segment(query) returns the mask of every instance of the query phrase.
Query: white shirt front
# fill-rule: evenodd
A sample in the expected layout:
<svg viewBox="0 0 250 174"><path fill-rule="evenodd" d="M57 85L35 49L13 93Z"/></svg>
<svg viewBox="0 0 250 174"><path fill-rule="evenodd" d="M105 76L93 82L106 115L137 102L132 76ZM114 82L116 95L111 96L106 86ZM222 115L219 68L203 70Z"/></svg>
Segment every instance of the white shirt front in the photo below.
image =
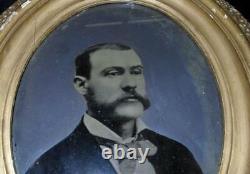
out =
<svg viewBox="0 0 250 174"><path fill-rule="evenodd" d="M136 121L136 133L134 137L130 137L126 139L123 139L113 131L103 124L94 118L87 114L85 114L83 121L85 125L90 133L91 134L98 137L106 139L111 140L119 144L126 144L131 142L136 139L139 133L143 130L147 128L143 121L142 120L138 118ZM145 163L139 163L137 159L135 170L133 174L156 174L153 165L146 159ZM109 160L117 174L122 174L119 168L119 164L118 160L112 158ZM155 146L151 143L151 147L153 147L155 152L156 150L157 152L157 147ZM107 147L103 145L100 145L101 150Z"/></svg>

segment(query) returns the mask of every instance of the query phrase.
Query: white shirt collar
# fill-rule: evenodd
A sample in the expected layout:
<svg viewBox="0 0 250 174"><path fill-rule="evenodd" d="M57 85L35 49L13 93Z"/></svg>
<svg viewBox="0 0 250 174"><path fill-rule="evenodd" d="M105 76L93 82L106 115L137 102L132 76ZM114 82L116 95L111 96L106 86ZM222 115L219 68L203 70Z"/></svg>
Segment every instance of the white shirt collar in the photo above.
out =
<svg viewBox="0 0 250 174"><path fill-rule="evenodd" d="M84 117L83 121L88 130L92 135L107 139L114 141L121 144L125 144L130 142L135 139L136 139L137 135L143 130L147 128L147 127L143 121L139 118L136 119L136 133L135 137L131 137L124 140L117 134L99 121L87 114L85 114Z"/></svg>

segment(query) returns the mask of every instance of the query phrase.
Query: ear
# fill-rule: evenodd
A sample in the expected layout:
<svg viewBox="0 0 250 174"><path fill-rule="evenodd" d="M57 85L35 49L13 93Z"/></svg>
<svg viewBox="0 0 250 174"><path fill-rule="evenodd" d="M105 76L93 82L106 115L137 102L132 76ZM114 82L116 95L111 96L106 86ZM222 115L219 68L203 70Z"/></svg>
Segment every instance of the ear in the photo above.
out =
<svg viewBox="0 0 250 174"><path fill-rule="evenodd" d="M77 91L82 95L86 95L88 86L88 83L86 77L81 76L77 76L77 74L74 78L74 86Z"/></svg>

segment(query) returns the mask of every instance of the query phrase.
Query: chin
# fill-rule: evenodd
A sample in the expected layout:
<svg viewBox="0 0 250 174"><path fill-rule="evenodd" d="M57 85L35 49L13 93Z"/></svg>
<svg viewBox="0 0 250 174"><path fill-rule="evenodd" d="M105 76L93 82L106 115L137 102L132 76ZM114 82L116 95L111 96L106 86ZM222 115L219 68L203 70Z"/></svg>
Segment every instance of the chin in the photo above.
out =
<svg viewBox="0 0 250 174"><path fill-rule="evenodd" d="M135 119L143 115L144 109L143 105L140 103L133 103L129 104L124 104L118 105L114 111L114 115L115 114L117 119L122 120L128 120Z"/></svg>

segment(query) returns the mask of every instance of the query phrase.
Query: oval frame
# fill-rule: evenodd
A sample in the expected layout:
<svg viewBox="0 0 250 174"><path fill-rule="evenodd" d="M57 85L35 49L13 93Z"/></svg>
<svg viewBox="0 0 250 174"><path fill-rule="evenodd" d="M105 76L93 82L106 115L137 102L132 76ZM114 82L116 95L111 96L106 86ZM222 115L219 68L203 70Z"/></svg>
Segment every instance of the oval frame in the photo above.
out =
<svg viewBox="0 0 250 174"><path fill-rule="evenodd" d="M219 174L246 174L250 172L250 108L250 58L249 31L248 24L239 17L237 11L224 11L233 8L221 0L214 1L200 0L183 1L167 0L135 0L131 1L121 0L83 0L85 1L72 0L50 1L29 0L21 4L17 2L7 11L7 15L2 17L2 24L0 27L0 93L0 123L1 129L0 134L1 138L0 143L0 173L15 174L11 143L11 136L12 114L17 89L23 73L27 64L33 53L40 44L52 30L68 18L81 11L94 6L110 3L118 3L123 2L140 4L160 11L169 16L186 30L192 37L205 54L216 78L221 96L224 115L224 144Z"/></svg>

